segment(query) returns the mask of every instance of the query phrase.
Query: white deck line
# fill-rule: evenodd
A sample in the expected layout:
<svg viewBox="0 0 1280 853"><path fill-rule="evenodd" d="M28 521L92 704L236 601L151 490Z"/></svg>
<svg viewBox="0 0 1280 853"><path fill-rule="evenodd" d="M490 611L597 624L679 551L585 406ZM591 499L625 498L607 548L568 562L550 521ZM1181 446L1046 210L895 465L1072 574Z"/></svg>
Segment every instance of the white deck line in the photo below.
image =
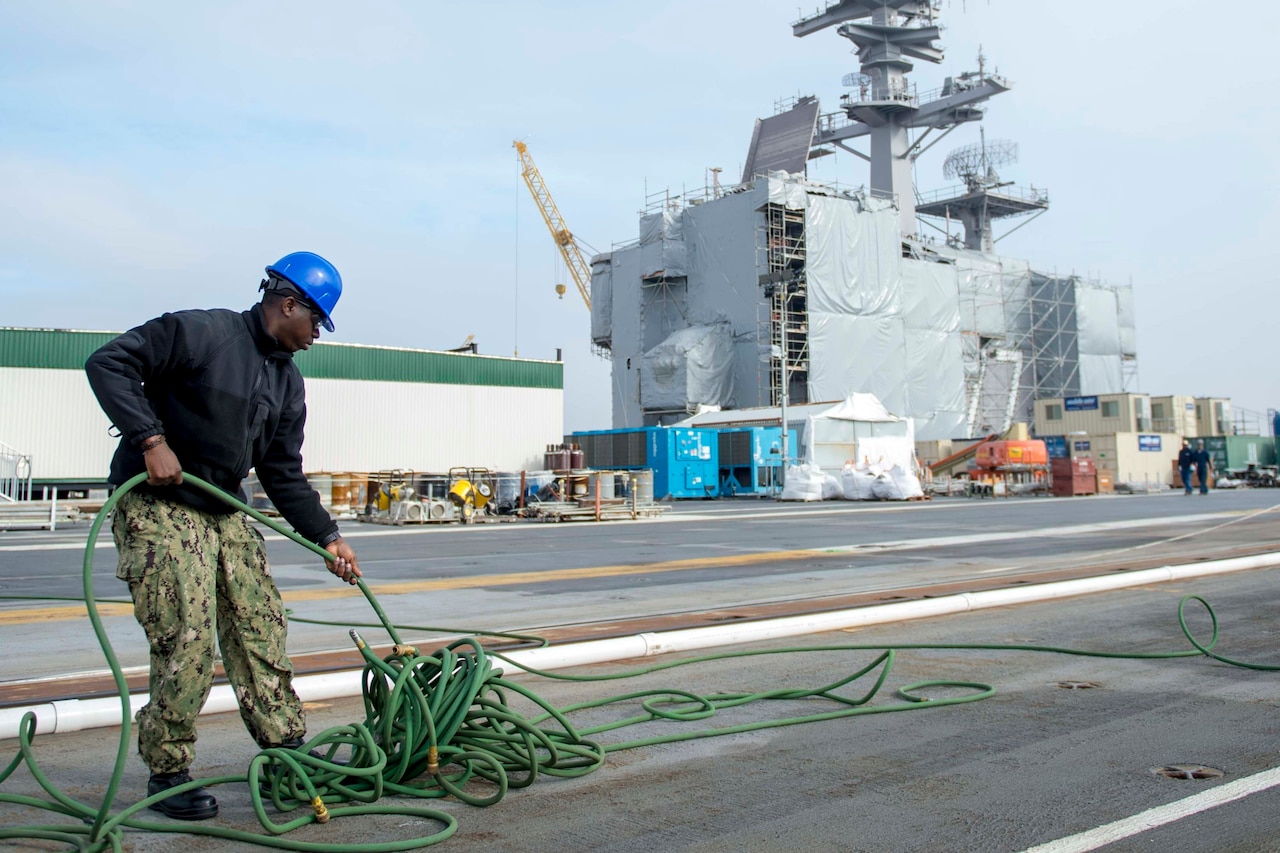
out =
<svg viewBox="0 0 1280 853"><path fill-rule="evenodd" d="M1084 853L1098 849L1141 833L1167 825L1219 806L1233 802L1280 785L1280 768L1274 768L1254 775L1216 786L1203 792L1169 804L1152 808L1129 817L1080 833L1030 848L1024 853Z"/></svg>

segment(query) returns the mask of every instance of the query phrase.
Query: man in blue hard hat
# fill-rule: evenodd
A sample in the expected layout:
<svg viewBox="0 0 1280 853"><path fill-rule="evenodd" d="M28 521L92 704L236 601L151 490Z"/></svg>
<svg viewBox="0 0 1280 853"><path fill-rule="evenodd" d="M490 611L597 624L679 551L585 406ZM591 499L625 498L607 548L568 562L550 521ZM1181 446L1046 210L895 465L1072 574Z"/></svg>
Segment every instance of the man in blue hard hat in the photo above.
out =
<svg viewBox="0 0 1280 853"><path fill-rule="evenodd" d="M118 501L112 528L119 556L117 576L128 583L136 615L150 643L150 700L137 713L139 753L151 771L148 797L191 782L197 716L213 685L215 636L246 727L261 748L302 746L306 730L301 702L292 685L292 666L285 650L287 618L267 562L262 537L246 518L218 499L183 482L184 470L243 500L241 483L252 468L275 506L298 533L334 555L328 570L353 585L361 574L355 554L303 475L301 451L305 415L304 382L291 356L334 328L330 315L342 292L341 275L327 260L310 252L295 252L266 268L261 302L247 311L193 310L168 313L124 333L95 352L85 365L91 387L121 437L111 464L110 482L119 485L145 470L148 480ZM217 815L216 799L200 786L160 799L150 807L178 820L201 820Z"/></svg>

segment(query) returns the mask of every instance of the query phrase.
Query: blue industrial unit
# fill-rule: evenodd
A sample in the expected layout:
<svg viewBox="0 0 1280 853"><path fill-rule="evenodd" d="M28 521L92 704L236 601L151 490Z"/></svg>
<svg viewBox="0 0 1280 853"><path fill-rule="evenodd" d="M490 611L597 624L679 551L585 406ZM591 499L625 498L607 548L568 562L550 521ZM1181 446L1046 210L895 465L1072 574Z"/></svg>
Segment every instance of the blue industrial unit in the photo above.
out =
<svg viewBox="0 0 1280 853"><path fill-rule="evenodd" d="M648 429L648 461L654 473L654 499L675 498L710 498L719 496L719 465L718 440L715 430L677 427L656 427Z"/></svg>
<svg viewBox="0 0 1280 853"><path fill-rule="evenodd" d="M575 432L566 439L581 446L587 467L605 469L629 469L648 468L653 471L653 493L655 499L719 497L719 463L718 442L715 430L678 427L647 427L642 428Z"/></svg>
<svg viewBox="0 0 1280 853"><path fill-rule="evenodd" d="M780 427L752 426L718 429L720 494L728 496L742 494L768 494L781 487L782 447ZM787 458L792 462L796 461L797 438L794 429L788 432Z"/></svg>

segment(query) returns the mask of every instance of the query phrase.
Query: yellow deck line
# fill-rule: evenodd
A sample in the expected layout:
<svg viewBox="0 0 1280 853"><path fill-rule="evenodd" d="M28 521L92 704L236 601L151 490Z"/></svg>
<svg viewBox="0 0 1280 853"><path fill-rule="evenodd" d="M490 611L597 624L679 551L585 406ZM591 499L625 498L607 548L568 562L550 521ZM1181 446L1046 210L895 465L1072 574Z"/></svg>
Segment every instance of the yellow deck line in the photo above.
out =
<svg viewBox="0 0 1280 853"><path fill-rule="evenodd" d="M369 584L371 591L378 597L426 592L554 582L568 580L611 577L747 565L831 556L848 558L848 554L831 553L828 549L800 549L685 559L659 562L560 569L537 572L489 574L474 576ZM88 617L84 605L40 607L0 611L0 627L44 621L62 621ZM286 604L363 596L357 587L350 586L332 586L320 589L282 591L282 597ZM98 603L99 613L104 616L131 615L133 606L126 604Z"/></svg>

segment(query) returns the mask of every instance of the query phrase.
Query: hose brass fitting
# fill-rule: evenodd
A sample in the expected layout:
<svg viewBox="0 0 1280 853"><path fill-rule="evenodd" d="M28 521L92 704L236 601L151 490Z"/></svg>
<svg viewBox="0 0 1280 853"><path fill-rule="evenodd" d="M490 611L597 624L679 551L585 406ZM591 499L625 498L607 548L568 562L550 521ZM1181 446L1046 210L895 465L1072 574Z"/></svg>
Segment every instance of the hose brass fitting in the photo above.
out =
<svg viewBox="0 0 1280 853"><path fill-rule="evenodd" d="M326 807L321 798L317 796L311 802L318 823L329 823L330 815Z"/></svg>
<svg viewBox="0 0 1280 853"><path fill-rule="evenodd" d="M433 745L429 747L427 757L427 772L432 775L438 774L439 770L439 756L437 747Z"/></svg>
<svg viewBox="0 0 1280 853"><path fill-rule="evenodd" d="M396 645L393 649L394 655L400 657L415 657L419 655L419 650L415 647L407 645Z"/></svg>

